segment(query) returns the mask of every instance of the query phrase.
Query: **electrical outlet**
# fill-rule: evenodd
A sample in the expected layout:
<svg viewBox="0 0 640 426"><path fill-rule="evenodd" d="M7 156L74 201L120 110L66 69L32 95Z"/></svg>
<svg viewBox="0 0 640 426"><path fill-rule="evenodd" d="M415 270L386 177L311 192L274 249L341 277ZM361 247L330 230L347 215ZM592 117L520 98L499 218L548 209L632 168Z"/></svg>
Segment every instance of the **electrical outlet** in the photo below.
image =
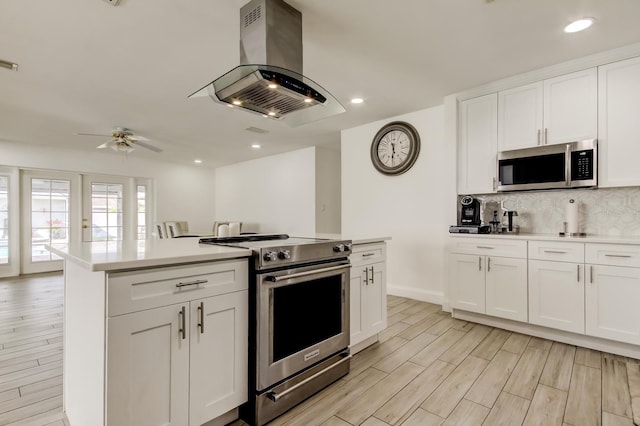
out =
<svg viewBox="0 0 640 426"><path fill-rule="evenodd" d="M102 0L105 1L107 3L108 3L114 6L117 6L120 1L121 0Z"/></svg>

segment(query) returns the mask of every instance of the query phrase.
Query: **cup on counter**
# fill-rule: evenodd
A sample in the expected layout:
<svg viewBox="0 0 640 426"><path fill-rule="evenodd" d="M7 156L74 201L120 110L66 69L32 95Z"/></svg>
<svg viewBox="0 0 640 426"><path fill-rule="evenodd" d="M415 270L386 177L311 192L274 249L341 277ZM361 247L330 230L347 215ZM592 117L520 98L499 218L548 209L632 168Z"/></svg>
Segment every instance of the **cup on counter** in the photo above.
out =
<svg viewBox="0 0 640 426"><path fill-rule="evenodd" d="M225 224L223 224L218 227L218 236L221 237L229 237L230 235L230 230L229 225Z"/></svg>
<svg viewBox="0 0 640 426"><path fill-rule="evenodd" d="M230 222L228 226L229 232L229 236L236 236L240 235L240 223L238 222Z"/></svg>

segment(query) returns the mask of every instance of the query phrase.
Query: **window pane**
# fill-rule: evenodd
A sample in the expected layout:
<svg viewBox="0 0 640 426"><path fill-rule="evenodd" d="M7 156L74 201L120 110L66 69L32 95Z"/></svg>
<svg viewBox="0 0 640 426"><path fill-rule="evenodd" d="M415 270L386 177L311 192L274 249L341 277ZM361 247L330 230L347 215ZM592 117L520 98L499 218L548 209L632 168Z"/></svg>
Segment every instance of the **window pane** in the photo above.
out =
<svg viewBox="0 0 640 426"><path fill-rule="evenodd" d="M31 241L32 249L31 262L49 261L53 259L52 255L43 248L45 244L64 242L68 242L69 221L70 181L33 178L31 182Z"/></svg>
<svg viewBox="0 0 640 426"><path fill-rule="evenodd" d="M9 234L8 200L8 186L9 184L7 176L0 176L0 264L7 264L9 260L8 252Z"/></svg>
<svg viewBox="0 0 640 426"><path fill-rule="evenodd" d="M92 241L122 240L123 211L122 213L123 199L123 184L98 183L92 183Z"/></svg>

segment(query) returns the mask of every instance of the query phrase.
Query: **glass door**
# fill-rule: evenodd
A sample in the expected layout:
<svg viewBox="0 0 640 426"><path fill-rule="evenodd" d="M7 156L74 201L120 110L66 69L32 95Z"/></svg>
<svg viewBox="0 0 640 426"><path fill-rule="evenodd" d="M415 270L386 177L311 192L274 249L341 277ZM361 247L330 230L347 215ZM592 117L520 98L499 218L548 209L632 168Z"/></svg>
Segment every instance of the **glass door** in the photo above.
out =
<svg viewBox="0 0 640 426"><path fill-rule="evenodd" d="M135 239L137 235L135 208L131 208L137 205L136 195L131 188L135 188L133 179L124 177L83 175L83 215L82 219L83 241L115 241Z"/></svg>
<svg viewBox="0 0 640 426"><path fill-rule="evenodd" d="M16 169L0 167L0 277L13 276L19 274L18 226L19 222L18 213L18 198L17 187L18 177Z"/></svg>
<svg viewBox="0 0 640 426"><path fill-rule="evenodd" d="M62 262L60 258L47 250L45 246L51 244L65 244L71 242L73 234L77 234L78 230L72 228L73 218L78 216L78 202L79 181L76 175L52 172L24 171L22 175L23 209L24 213L21 217L24 222L22 226L23 231L22 246L22 273L37 273L58 270L62 269Z"/></svg>

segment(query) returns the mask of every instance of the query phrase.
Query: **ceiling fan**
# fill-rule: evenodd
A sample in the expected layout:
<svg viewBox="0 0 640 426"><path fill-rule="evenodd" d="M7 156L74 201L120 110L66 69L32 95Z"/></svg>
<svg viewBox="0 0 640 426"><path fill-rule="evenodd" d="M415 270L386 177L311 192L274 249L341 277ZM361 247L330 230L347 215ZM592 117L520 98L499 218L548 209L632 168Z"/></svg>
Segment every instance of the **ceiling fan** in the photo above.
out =
<svg viewBox="0 0 640 426"><path fill-rule="evenodd" d="M95 148L101 149L106 148L111 148L116 151L127 153L131 152L135 149L134 147L139 146L158 153L162 152L162 149L158 148L147 143L145 143L151 141L150 140L142 136L134 134L131 130L127 128L117 127L112 131L110 139ZM109 135L82 133L76 133L76 135L91 136L109 136Z"/></svg>

